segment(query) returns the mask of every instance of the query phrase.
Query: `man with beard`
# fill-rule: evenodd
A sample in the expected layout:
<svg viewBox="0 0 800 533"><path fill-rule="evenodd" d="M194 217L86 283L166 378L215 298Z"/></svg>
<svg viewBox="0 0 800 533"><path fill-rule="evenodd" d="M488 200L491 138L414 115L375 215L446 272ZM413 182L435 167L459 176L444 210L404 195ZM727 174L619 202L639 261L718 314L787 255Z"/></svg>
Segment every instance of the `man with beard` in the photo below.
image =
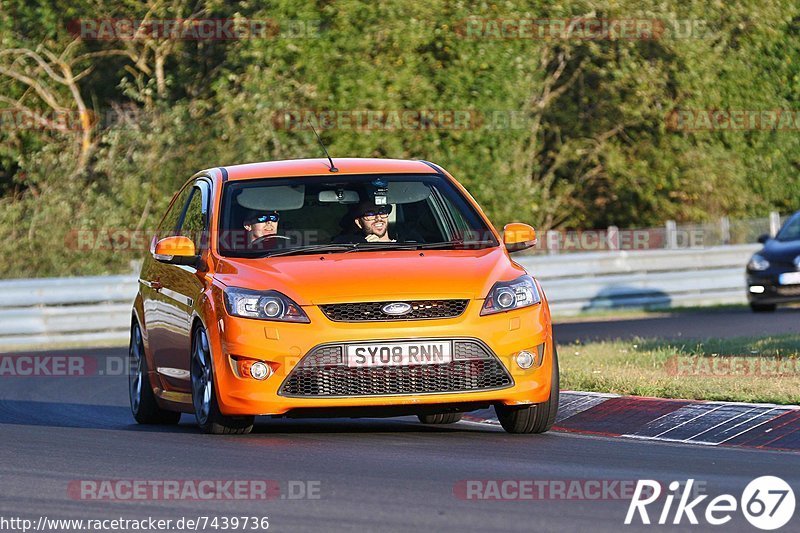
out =
<svg viewBox="0 0 800 533"><path fill-rule="evenodd" d="M391 237L388 230L389 222L389 215L392 210L392 206L387 204L379 205L370 200L359 203L357 207L350 212L355 228L351 233L340 235L333 239L334 243L384 242L395 242L398 240Z"/></svg>

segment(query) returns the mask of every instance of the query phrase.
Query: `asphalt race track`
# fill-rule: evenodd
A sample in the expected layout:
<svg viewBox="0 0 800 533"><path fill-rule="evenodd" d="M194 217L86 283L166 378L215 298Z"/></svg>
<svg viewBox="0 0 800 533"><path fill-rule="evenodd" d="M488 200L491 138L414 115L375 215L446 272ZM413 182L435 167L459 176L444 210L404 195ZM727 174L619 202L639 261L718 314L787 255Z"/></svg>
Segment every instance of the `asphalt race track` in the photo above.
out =
<svg viewBox="0 0 800 533"><path fill-rule="evenodd" d="M554 327L554 333L559 343L584 342L594 340L628 339L635 337L668 339L672 340L774 335L800 333L800 308L779 308L775 313L754 313L744 308L740 309L701 311L691 311L662 315L656 314L651 318L622 319L586 322L556 323Z"/></svg>
<svg viewBox="0 0 800 533"><path fill-rule="evenodd" d="M0 386L0 517L101 519L153 517L167 519L244 516L269 517L270 531L564 531L675 530L667 526L644 526L636 519L633 526L622 526L630 500L612 495L603 500L550 498L544 500L502 501L465 499L463 488L468 480L626 481L648 478L663 482L695 480L710 497L730 493L738 500L749 481L764 475L780 476L797 490L800 486L800 453L635 441L555 432L540 436L510 435L495 427L467 422L445 427L422 426L415 418L300 420L258 419L253 435L232 437L201 435L186 414L177 428L137 427L129 413L126 375L95 375L78 377L3 377ZM244 499L206 501L149 499L130 501L100 501L81 495L74 486L82 480L274 480L280 488L270 500ZM694 316L616 322L565 324L557 329L562 342L598 336L646 335L655 328L686 338L701 330L715 336L723 329L743 334L744 323L762 324L762 333L777 323L781 332L797 331L799 310L756 316L743 312L711 313L700 321ZM48 352L97 358L100 370L125 357L124 348ZM756 531L738 511L724 530ZM800 531L798 513L783 530ZM314 490L314 498L291 499L302 490ZM654 522L661 513L661 503L649 513ZM714 529L705 524L693 530ZM681 530L689 528L684 516Z"/></svg>

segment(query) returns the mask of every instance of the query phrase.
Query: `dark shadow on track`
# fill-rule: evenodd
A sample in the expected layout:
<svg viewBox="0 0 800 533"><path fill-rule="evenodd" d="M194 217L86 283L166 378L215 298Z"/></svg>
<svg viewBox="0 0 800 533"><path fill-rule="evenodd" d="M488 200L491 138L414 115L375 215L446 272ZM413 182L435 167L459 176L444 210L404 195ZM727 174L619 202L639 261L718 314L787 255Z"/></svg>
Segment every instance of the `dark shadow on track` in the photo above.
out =
<svg viewBox="0 0 800 533"><path fill-rule="evenodd" d="M6 424L88 429L104 429L128 431L190 434L199 432L191 415L183 415L181 424L174 426L142 425L134 423L129 407L32 401L1 400L0 405L0 424ZM456 424L450 425L423 425L410 416L388 419L379 418L345 419L326 418L322 419L273 419L269 417L258 417L252 434L272 434L287 433L291 434L389 433L416 433L495 432L490 428L481 428L469 425Z"/></svg>
<svg viewBox="0 0 800 533"><path fill-rule="evenodd" d="M8 424L38 426L48 426L68 428L129 430L140 431L173 432L177 431L184 432L191 430L191 426L147 426L135 424L129 408L115 406L31 401L3 400L0 403L0 424Z"/></svg>

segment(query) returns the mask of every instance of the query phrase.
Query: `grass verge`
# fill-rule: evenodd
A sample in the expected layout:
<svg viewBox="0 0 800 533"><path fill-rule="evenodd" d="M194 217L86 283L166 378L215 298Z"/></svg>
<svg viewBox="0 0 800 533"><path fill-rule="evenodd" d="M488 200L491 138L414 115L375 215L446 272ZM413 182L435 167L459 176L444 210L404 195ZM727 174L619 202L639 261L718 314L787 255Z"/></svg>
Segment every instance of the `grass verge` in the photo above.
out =
<svg viewBox="0 0 800 533"><path fill-rule="evenodd" d="M700 342L683 342L641 339L559 345L562 389L591 391L654 397L800 405L800 334L758 338L711 339Z"/></svg>

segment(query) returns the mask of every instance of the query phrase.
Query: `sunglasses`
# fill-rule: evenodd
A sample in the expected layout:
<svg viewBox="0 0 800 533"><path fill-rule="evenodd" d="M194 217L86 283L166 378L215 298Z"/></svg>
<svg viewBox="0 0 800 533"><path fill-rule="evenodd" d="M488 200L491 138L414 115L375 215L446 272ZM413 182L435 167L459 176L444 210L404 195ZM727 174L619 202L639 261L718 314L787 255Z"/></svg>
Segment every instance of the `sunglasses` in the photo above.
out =
<svg viewBox="0 0 800 533"><path fill-rule="evenodd" d="M270 222L277 223L280 219L280 215L276 213L271 214L261 215L254 219L251 223L263 223Z"/></svg>
<svg viewBox="0 0 800 533"><path fill-rule="evenodd" d="M369 221L374 220L378 215L386 219L392 210L390 206L386 206L381 208L364 212L360 217Z"/></svg>

